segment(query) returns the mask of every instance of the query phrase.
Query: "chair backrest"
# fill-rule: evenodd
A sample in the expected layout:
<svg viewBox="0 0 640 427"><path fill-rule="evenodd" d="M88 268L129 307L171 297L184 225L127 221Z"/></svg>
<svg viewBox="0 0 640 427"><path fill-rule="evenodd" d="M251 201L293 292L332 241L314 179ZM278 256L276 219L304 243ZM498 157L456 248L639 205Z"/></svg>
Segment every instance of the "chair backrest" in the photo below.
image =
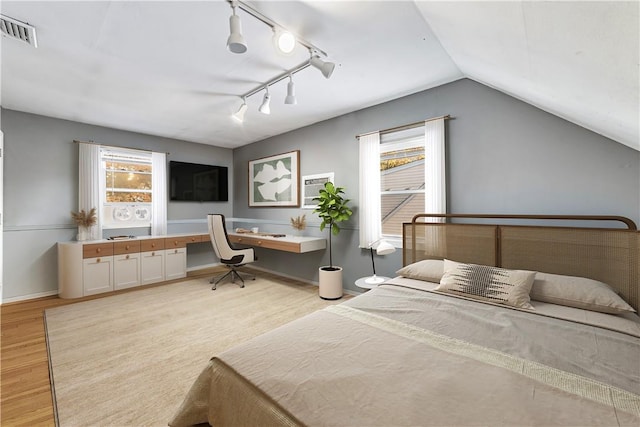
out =
<svg viewBox="0 0 640 427"><path fill-rule="evenodd" d="M234 255L234 249L232 248L228 239L225 223L225 217L221 214L208 214L208 229L213 248L218 258L226 260L231 259Z"/></svg>

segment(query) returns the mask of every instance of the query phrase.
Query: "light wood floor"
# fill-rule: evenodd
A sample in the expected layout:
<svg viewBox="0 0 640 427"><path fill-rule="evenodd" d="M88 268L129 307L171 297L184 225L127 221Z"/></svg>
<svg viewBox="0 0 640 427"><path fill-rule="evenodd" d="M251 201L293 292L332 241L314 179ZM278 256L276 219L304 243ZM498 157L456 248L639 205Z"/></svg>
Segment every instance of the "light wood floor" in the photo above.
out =
<svg viewBox="0 0 640 427"><path fill-rule="evenodd" d="M49 379L48 353L47 355L43 313L45 309L136 290L131 289L71 300L61 299L55 296L20 302L0 305L0 426L55 426L51 389ZM209 275L213 276L225 270L221 269L200 271L188 277L193 277ZM154 286L162 286L173 281ZM264 276L264 272L257 272Z"/></svg>

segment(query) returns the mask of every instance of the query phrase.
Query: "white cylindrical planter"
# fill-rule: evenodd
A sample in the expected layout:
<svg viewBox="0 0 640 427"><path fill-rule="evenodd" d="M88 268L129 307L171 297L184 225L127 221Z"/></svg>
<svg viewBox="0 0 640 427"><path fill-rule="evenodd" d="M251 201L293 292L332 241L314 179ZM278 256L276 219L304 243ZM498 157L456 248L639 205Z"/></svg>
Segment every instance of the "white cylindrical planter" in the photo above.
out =
<svg viewBox="0 0 640 427"><path fill-rule="evenodd" d="M331 300L339 299L343 296L342 277L342 268L334 266L333 267L327 266L319 267L319 295L322 299Z"/></svg>

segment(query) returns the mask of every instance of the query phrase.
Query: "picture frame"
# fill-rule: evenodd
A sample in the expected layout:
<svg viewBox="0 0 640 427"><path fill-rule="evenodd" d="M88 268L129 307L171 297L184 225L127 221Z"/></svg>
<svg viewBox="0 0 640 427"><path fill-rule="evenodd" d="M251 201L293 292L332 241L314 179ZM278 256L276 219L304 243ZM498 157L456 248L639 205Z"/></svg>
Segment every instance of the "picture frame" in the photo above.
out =
<svg viewBox="0 0 640 427"><path fill-rule="evenodd" d="M300 150L289 152L248 161L248 187L249 207L300 207L300 174L299 170L300 160Z"/></svg>
<svg viewBox="0 0 640 427"><path fill-rule="evenodd" d="M302 209L314 209L318 206L313 200L313 198L317 197L321 188L324 188L325 182L330 182L334 183L334 172L323 173L303 176L301 181L302 193Z"/></svg>

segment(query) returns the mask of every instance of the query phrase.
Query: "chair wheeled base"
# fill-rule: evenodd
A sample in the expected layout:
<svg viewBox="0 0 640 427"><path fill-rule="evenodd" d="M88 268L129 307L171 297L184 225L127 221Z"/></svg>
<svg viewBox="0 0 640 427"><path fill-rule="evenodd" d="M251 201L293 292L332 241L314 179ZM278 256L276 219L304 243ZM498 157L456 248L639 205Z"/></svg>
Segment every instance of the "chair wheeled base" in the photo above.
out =
<svg viewBox="0 0 640 427"><path fill-rule="evenodd" d="M236 277L240 280L239 287L244 289L244 280L246 279L251 280L255 280L255 276L248 274L243 278L241 274L234 267L228 266L231 269L223 275L215 277L210 280L210 284L213 284L212 290L216 290L217 284L227 277L231 277L231 282L235 284L235 279Z"/></svg>

